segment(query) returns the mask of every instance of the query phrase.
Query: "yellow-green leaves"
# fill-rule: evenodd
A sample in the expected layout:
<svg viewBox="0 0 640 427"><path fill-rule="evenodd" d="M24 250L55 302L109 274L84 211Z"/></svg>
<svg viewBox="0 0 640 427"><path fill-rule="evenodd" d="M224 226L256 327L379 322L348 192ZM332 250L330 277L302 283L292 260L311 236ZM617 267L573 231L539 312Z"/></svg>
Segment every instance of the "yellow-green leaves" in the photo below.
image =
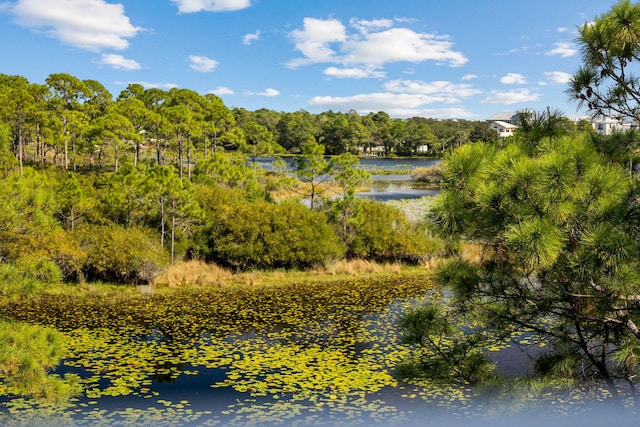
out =
<svg viewBox="0 0 640 427"><path fill-rule="evenodd" d="M537 217L534 217L510 226L505 235L506 244L508 249L512 250L522 262L523 269L524 273L528 273L536 269L542 269L551 267L561 253L564 243L566 239L561 229L551 222Z"/></svg>

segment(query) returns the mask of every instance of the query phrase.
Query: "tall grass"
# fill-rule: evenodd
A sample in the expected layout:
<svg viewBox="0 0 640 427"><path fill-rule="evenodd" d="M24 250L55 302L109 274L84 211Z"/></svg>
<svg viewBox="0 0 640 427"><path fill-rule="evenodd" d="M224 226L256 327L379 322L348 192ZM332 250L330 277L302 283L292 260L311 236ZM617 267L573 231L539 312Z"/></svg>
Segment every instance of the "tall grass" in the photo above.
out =
<svg viewBox="0 0 640 427"><path fill-rule="evenodd" d="M167 286L171 287L188 286L216 285L221 286L230 283L234 276L232 272L214 264L209 264L202 261L193 260L191 261L180 261L165 269L159 276L155 278L152 284L158 286Z"/></svg>
<svg viewBox="0 0 640 427"><path fill-rule="evenodd" d="M399 274L415 267L408 267L398 263L382 264L364 260L341 260L322 267L307 271L290 270L250 271L236 273L213 264L193 260L191 261L181 261L169 267L152 282L153 287L167 287L171 288L189 286L222 286L247 285L251 286L264 285L273 285L290 283L329 280L334 280L341 277L393 274ZM428 265L418 268L424 270Z"/></svg>

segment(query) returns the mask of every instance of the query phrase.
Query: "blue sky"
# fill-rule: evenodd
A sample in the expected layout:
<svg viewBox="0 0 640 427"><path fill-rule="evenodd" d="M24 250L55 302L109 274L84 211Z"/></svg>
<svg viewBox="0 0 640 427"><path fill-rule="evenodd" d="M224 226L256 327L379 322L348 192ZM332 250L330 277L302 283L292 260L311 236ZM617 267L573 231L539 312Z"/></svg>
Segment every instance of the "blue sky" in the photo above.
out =
<svg viewBox="0 0 640 427"><path fill-rule="evenodd" d="M69 73L81 79L99 80L115 96L131 82L166 89L178 87L219 95L228 107L266 108L278 111L306 110L313 113L355 110L362 114L384 111L395 117L461 118L481 121L494 113L529 108L541 110L549 106L572 116L581 114L564 94L567 79L580 64L580 52L575 40L577 27L610 10L615 0L540 0L525 2L498 0L29 0L0 1L0 74L22 75L34 83L43 83L50 73Z"/></svg>

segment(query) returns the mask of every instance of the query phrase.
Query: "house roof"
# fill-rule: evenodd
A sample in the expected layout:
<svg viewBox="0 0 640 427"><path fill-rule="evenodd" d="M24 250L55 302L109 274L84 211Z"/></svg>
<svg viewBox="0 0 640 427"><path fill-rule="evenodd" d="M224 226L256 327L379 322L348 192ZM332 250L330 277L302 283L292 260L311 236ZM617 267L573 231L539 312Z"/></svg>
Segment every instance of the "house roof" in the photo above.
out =
<svg viewBox="0 0 640 427"><path fill-rule="evenodd" d="M517 113L515 112L499 112L487 118L487 121L505 121L516 120Z"/></svg>
<svg viewBox="0 0 640 427"><path fill-rule="evenodd" d="M518 128L518 126L513 124L498 120L493 120L493 124L494 123L504 128L510 129L514 129Z"/></svg>

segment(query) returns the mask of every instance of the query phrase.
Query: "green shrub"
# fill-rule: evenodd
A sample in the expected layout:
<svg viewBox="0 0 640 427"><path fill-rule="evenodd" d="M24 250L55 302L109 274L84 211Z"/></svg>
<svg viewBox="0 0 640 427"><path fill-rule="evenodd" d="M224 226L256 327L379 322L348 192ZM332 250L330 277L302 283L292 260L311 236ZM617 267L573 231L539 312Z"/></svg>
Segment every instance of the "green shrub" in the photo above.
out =
<svg viewBox="0 0 640 427"><path fill-rule="evenodd" d="M52 261L42 258L25 258L12 263L6 263L0 264L0 296L12 298L29 296L44 288L47 284L60 283L62 280L62 273L56 264Z"/></svg>
<svg viewBox="0 0 640 427"><path fill-rule="evenodd" d="M56 375L48 375L48 370L57 365L64 352L64 347L61 334L53 329L34 325L0 320L0 382L4 382L8 392L17 395L29 396L52 403L60 403L79 393L78 377L74 375L68 375L63 378Z"/></svg>
<svg viewBox="0 0 640 427"><path fill-rule="evenodd" d="M411 223L406 217L402 210L393 206L373 200L362 200L357 203L350 216L346 220L340 217L341 212L333 211L332 220L340 230L339 232L348 248L347 253L348 258L361 258L383 262L392 261L399 261L417 263L425 259L430 255L441 250L441 243L428 235L426 227Z"/></svg>
<svg viewBox="0 0 640 427"><path fill-rule="evenodd" d="M159 238L147 230L135 227L127 228L115 225L105 226L93 226L82 227L76 233L80 246L88 254L82 270L89 281L95 280L122 283L148 283L161 272L162 268L167 262L167 255L161 247Z"/></svg>
<svg viewBox="0 0 640 427"><path fill-rule="evenodd" d="M212 210L203 233L204 243L201 247L206 260L237 269L305 268L323 264L330 260L341 257L344 250L323 213L311 210L300 203L292 201L279 204L259 200L257 201L220 205Z"/></svg>
<svg viewBox="0 0 640 427"><path fill-rule="evenodd" d="M418 167L411 171L410 175L412 180L425 183L435 184L439 184L442 180L443 176L442 171L442 167L438 165L431 167Z"/></svg>

